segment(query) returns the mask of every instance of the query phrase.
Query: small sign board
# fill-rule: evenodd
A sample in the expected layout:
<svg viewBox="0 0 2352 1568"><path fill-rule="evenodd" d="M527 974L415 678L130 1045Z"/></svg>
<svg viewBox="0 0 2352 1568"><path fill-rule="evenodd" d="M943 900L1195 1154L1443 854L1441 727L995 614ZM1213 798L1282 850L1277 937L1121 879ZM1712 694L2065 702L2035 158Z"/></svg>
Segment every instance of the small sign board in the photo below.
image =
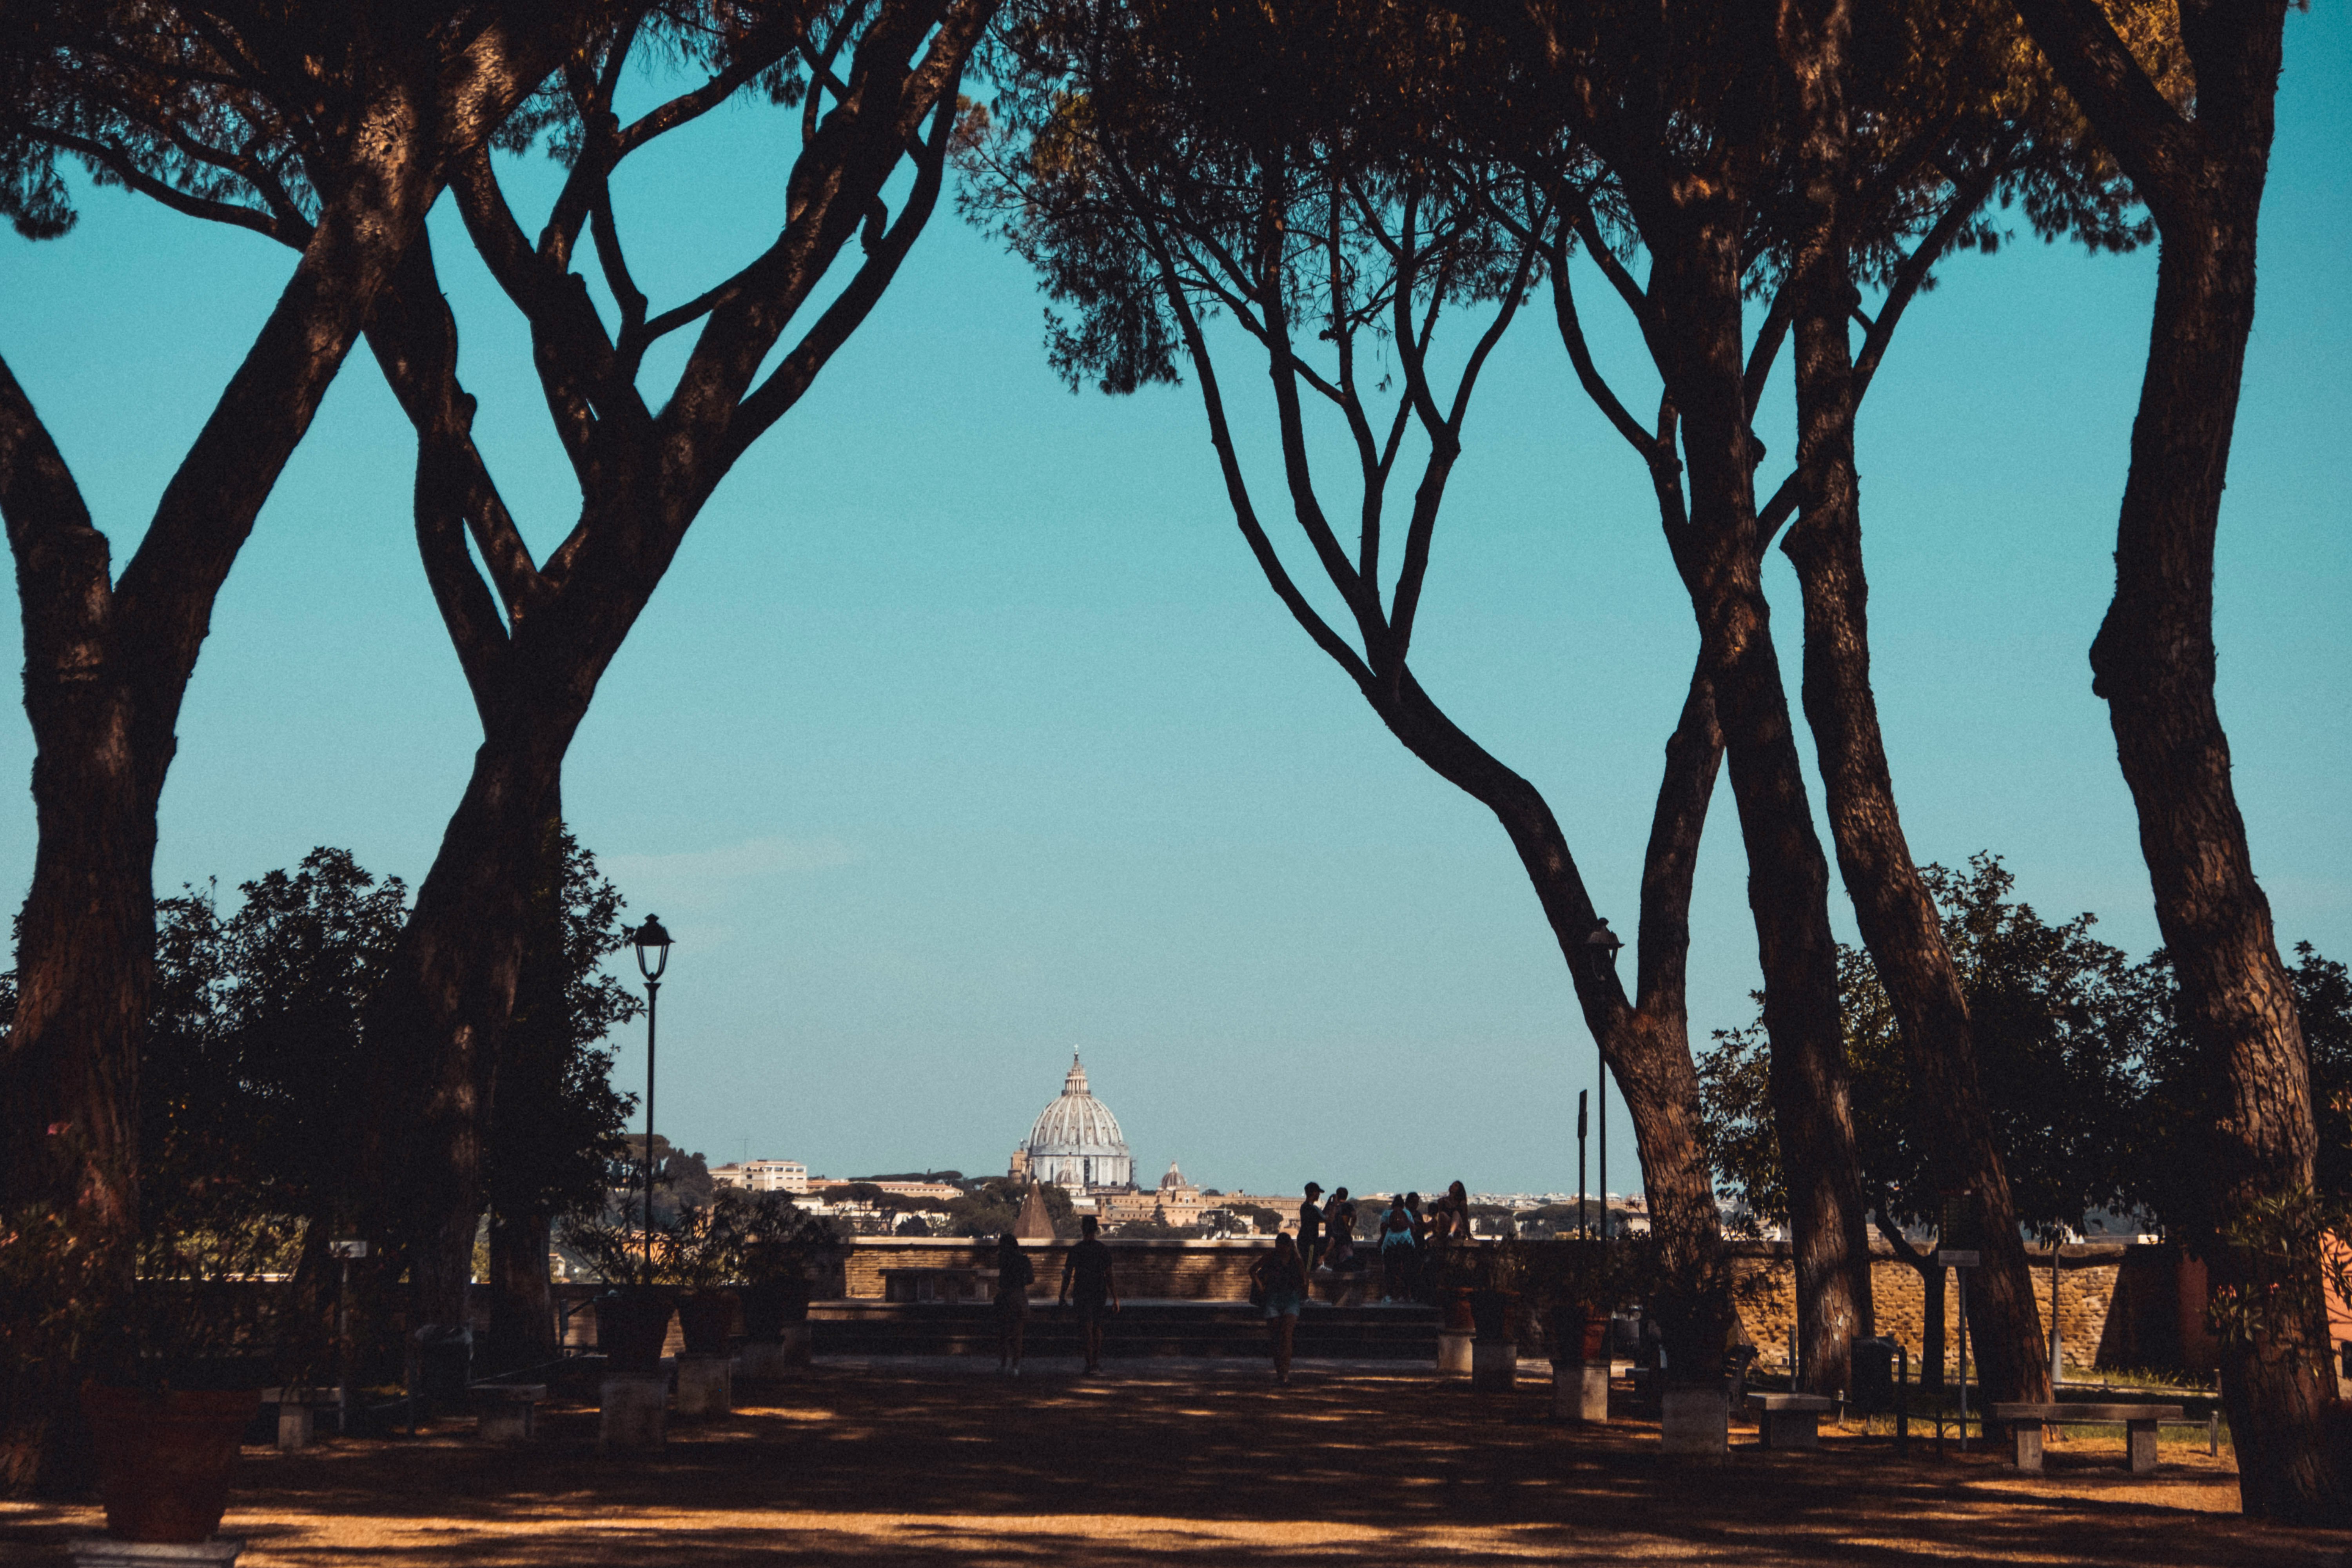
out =
<svg viewBox="0 0 2352 1568"><path fill-rule="evenodd" d="M1946 1249L1937 1251L1937 1259L1939 1266L1952 1268L1975 1268L1980 1266L1980 1251L1973 1249Z"/></svg>
<svg viewBox="0 0 2352 1568"><path fill-rule="evenodd" d="M334 1240L331 1245L331 1255L340 1258L359 1258L368 1257L369 1244L365 1239Z"/></svg>

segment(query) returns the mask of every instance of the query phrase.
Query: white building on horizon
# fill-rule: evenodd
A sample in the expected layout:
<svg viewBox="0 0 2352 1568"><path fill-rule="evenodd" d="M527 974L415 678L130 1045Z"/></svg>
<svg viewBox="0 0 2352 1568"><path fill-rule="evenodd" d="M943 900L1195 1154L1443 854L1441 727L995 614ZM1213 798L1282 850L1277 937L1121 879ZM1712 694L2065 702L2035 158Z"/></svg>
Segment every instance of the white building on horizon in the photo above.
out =
<svg viewBox="0 0 2352 1568"><path fill-rule="evenodd" d="M805 1194L810 1186L805 1163L782 1160L757 1160L740 1163L731 1163L711 1169L710 1175L715 1184L758 1192L779 1192L794 1194Z"/></svg>

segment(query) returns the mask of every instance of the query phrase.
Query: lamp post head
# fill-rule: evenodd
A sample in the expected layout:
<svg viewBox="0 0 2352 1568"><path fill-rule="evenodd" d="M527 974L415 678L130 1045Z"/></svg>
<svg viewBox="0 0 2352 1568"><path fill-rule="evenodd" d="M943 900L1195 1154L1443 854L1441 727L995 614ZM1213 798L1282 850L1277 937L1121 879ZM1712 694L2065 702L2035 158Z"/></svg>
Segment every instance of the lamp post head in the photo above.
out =
<svg viewBox="0 0 2352 1568"><path fill-rule="evenodd" d="M660 922L657 916L650 912L636 929L632 938L641 973L649 984L658 982L663 975L673 939Z"/></svg>

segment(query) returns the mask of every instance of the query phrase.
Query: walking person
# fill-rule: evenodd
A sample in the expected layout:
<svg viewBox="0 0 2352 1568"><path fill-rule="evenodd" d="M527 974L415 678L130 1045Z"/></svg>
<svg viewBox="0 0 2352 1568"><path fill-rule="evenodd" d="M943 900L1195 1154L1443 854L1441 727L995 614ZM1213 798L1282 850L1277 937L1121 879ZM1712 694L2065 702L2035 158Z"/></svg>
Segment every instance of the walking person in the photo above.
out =
<svg viewBox="0 0 2352 1568"><path fill-rule="evenodd" d="M1288 1385L1296 1328L1307 1294L1307 1277L1304 1260L1289 1235L1281 1234L1276 1237L1273 1250L1252 1267L1251 1275L1255 1295L1262 1296L1271 1337L1274 1363L1279 1385Z"/></svg>
<svg viewBox="0 0 2352 1568"><path fill-rule="evenodd" d="M1318 1183L1310 1181L1305 1185L1303 1201L1298 1211L1297 1247L1303 1269L1310 1271L1316 1267L1321 1248L1322 1212L1318 1203L1323 1190Z"/></svg>
<svg viewBox="0 0 2352 1568"><path fill-rule="evenodd" d="M1020 1376L1028 1305L1028 1289L1035 1276L1034 1265L1020 1246L1013 1232L1001 1235L997 1258L998 1279L994 1301L1000 1334L1000 1374Z"/></svg>
<svg viewBox="0 0 2352 1568"><path fill-rule="evenodd" d="M1095 1215L1082 1217L1082 1237L1066 1257L1059 1294L1060 1303L1076 1305L1082 1330L1086 1374L1099 1373L1105 1315L1120 1310L1109 1248L1097 1237L1098 1223Z"/></svg>
<svg viewBox="0 0 2352 1568"><path fill-rule="evenodd" d="M1383 1273L1381 1300L1410 1300L1417 1277L1418 1250L1413 1221L1405 1194L1395 1194L1379 1226L1379 1259Z"/></svg>

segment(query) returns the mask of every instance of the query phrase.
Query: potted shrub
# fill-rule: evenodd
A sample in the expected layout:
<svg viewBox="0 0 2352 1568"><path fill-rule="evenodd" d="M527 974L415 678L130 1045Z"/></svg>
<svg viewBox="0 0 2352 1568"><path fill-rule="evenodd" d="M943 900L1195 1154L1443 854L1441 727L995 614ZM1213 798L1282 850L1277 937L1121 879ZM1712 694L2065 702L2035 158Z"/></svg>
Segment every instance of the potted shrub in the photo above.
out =
<svg viewBox="0 0 2352 1568"><path fill-rule="evenodd" d="M81 1390L110 1535L133 1542L185 1544L209 1540L223 1517L241 1440L260 1408L262 1385L273 1380L278 1326L264 1276L289 1272L299 1249L300 1222L283 1216L255 1216L218 1205L199 1215L184 1198L150 1226L138 1248L136 1283L114 1337L96 1359L103 1371Z"/></svg>
<svg viewBox="0 0 2352 1568"><path fill-rule="evenodd" d="M729 1204L734 1237L733 1273L739 1283L745 1335L755 1342L783 1342L794 1326L805 1323L815 1270L841 1256L844 1245L828 1222L805 1215L780 1193L750 1197L723 1194L721 1204Z"/></svg>
<svg viewBox="0 0 2352 1568"><path fill-rule="evenodd" d="M653 1235L656 1279L677 1289L676 1304L686 1354L701 1356L724 1354L735 1309L733 1294L723 1287L733 1271L736 1238L731 1203L715 1202L711 1205L680 1205L670 1220L656 1224Z"/></svg>
<svg viewBox="0 0 2352 1568"><path fill-rule="evenodd" d="M638 1249L629 1228L600 1220L574 1219L564 1227L563 1242L591 1278L609 1287L594 1299L598 1349L613 1371L649 1373L658 1370L676 1293Z"/></svg>

